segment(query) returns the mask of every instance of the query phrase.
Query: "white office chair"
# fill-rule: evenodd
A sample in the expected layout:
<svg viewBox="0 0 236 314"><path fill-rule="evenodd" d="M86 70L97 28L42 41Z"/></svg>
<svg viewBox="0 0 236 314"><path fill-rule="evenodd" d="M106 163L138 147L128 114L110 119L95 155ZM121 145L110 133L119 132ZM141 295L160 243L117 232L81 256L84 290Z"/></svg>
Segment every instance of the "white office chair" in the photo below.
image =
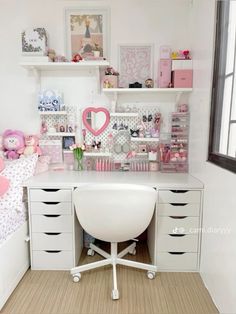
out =
<svg viewBox="0 0 236 314"><path fill-rule="evenodd" d="M150 187L128 184L97 184L80 187L75 190L73 195L76 212L79 222L85 231L97 239L111 243L111 255L91 243L90 248L107 259L72 268L71 271L74 282L78 282L81 277L81 272L110 264L113 266L113 281L112 300L119 299L119 292L117 288L116 265L117 264L143 269L148 271L147 275L149 279L153 279L157 270L156 266L123 259L121 258L129 253L135 254L136 243L134 242L121 252L117 253L117 243L129 240L138 236L146 229L150 222L154 211L157 194L156 190Z"/></svg>

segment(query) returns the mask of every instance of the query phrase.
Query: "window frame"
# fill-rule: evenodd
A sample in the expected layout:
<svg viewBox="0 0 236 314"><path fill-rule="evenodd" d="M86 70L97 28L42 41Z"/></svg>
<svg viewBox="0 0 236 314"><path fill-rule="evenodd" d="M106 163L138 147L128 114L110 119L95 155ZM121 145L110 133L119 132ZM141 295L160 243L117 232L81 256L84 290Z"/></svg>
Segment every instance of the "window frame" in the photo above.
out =
<svg viewBox="0 0 236 314"><path fill-rule="evenodd" d="M214 64L213 71L212 89L211 100L210 125L209 134L208 157L208 161L213 163L223 168L236 173L236 158L231 157L214 151L214 138L216 137L219 143L220 139L220 133L221 129L217 123L217 118L219 115L219 111L222 112L223 106L219 105L223 103L223 93L224 89L225 77L220 83L219 76L219 67L221 55L220 54L220 50L221 38L223 31L221 27L222 23L223 7L223 1L218 1L217 4L216 21L215 44ZM225 70L226 64L226 57L227 49L225 49L223 61L224 62L223 66ZM234 67L234 75L236 78L236 70ZM219 88L218 88L221 83L221 91L219 92ZM227 39L224 46L227 47ZM232 109L232 97L231 99L231 111ZM229 137L227 138L228 142L229 142ZM235 59L236 57L236 51L235 53Z"/></svg>

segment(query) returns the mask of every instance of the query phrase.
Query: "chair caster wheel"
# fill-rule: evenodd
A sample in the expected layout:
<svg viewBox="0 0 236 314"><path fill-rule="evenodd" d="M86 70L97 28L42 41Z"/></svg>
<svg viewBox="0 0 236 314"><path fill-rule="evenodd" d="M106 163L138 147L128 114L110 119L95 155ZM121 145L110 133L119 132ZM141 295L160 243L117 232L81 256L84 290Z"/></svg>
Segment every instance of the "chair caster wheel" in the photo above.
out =
<svg viewBox="0 0 236 314"><path fill-rule="evenodd" d="M111 294L111 298L114 300L118 300L119 298L119 291L116 289L117 290L113 289Z"/></svg>
<svg viewBox="0 0 236 314"><path fill-rule="evenodd" d="M91 249L88 249L87 254L89 256L94 256L95 255L95 251Z"/></svg>
<svg viewBox="0 0 236 314"><path fill-rule="evenodd" d="M152 271L148 271L147 273L147 277L152 280L153 279L155 278L156 273Z"/></svg>
<svg viewBox="0 0 236 314"><path fill-rule="evenodd" d="M73 280L75 283L79 282L81 278L81 274L79 273L73 276Z"/></svg>

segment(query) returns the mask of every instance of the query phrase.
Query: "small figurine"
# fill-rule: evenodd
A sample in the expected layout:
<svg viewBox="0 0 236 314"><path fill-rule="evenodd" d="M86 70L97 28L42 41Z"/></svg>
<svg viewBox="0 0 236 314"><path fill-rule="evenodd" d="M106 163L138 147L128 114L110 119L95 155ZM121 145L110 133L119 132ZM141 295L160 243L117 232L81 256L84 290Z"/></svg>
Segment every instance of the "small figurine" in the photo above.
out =
<svg viewBox="0 0 236 314"><path fill-rule="evenodd" d="M132 137L137 137L135 138L139 137L139 129L135 130L130 129L131 138Z"/></svg>
<svg viewBox="0 0 236 314"><path fill-rule="evenodd" d="M156 131L157 129L160 134L161 119L161 113L157 112L154 117L154 127Z"/></svg>
<svg viewBox="0 0 236 314"><path fill-rule="evenodd" d="M42 134L47 133L48 129L47 126L46 121L43 120L41 124L40 133Z"/></svg>
<svg viewBox="0 0 236 314"><path fill-rule="evenodd" d="M150 78L146 80L145 83L145 87L148 88L153 88L154 87L154 83L152 79Z"/></svg>
<svg viewBox="0 0 236 314"><path fill-rule="evenodd" d="M75 54L73 57L72 62L78 62L82 60L83 60L83 59L80 54Z"/></svg>

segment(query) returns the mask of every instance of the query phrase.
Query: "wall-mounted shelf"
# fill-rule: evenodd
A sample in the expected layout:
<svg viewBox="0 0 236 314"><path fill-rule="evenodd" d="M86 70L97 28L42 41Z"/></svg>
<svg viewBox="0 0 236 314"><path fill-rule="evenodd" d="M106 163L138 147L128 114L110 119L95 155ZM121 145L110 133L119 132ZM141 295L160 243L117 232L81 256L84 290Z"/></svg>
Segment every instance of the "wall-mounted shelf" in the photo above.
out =
<svg viewBox="0 0 236 314"><path fill-rule="evenodd" d="M103 92L106 94L127 94L146 93L171 93L171 94L175 93L192 92L193 89L191 88L103 88Z"/></svg>
<svg viewBox="0 0 236 314"><path fill-rule="evenodd" d="M159 138L147 138L143 137L145 138L137 137L131 137L131 141L134 142L159 142Z"/></svg>
<svg viewBox="0 0 236 314"><path fill-rule="evenodd" d="M20 65L26 69L28 70L45 71L55 71L64 70L62 71L69 70L75 70L77 71L81 69L98 69L100 68L109 66L109 62L104 60L105 61L82 61L77 63L73 62L21 62Z"/></svg>
<svg viewBox="0 0 236 314"><path fill-rule="evenodd" d="M139 115L137 112L133 113L129 112L125 112L121 113L117 112L118 113L110 113L110 117L138 117Z"/></svg>
<svg viewBox="0 0 236 314"><path fill-rule="evenodd" d="M75 133L65 132L47 132L46 135L51 137L54 136L58 137L69 136L75 136Z"/></svg>
<svg viewBox="0 0 236 314"><path fill-rule="evenodd" d="M84 152L84 156L87 157L111 157L112 154L108 152Z"/></svg>
<svg viewBox="0 0 236 314"><path fill-rule="evenodd" d="M41 116L54 115L66 115L68 114L67 111L39 111L39 115Z"/></svg>

